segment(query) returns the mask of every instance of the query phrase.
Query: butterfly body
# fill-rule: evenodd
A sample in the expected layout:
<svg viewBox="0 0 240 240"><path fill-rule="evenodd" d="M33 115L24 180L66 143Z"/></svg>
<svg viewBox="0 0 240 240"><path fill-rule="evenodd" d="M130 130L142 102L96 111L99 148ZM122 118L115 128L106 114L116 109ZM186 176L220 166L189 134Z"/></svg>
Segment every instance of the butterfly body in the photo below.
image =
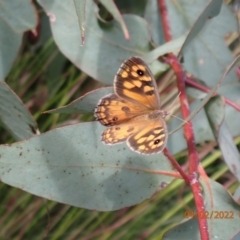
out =
<svg viewBox="0 0 240 240"><path fill-rule="evenodd" d="M161 118L165 118L168 114L168 112L161 110L157 110L150 112L148 115L149 119L155 119L160 117Z"/></svg>
<svg viewBox="0 0 240 240"><path fill-rule="evenodd" d="M160 101L155 80L150 70L144 61L138 57L133 57L126 60L120 67L114 80L114 93L106 96L100 100L95 110L95 116L102 124L109 127L102 133L102 141L106 144L112 145L126 141L128 146L134 151L144 154L151 154L161 152L166 145L168 135L167 132L167 127L164 119L169 113L160 109Z"/></svg>

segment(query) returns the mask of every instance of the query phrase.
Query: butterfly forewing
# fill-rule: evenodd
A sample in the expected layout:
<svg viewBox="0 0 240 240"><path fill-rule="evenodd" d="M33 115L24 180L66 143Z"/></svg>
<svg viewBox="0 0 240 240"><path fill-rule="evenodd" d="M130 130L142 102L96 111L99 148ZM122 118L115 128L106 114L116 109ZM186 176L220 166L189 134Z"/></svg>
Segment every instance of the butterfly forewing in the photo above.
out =
<svg viewBox="0 0 240 240"><path fill-rule="evenodd" d="M133 104L132 102L128 102L122 99L121 99L114 94L112 94L107 96L100 100L95 110L95 116L102 124L106 126L117 125L130 120L135 117L141 115L145 114L149 111L146 108L141 105Z"/></svg>
<svg viewBox="0 0 240 240"><path fill-rule="evenodd" d="M140 104L144 106L149 109L160 109L160 101L155 80L150 70L144 61L140 58L136 57L132 57L124 62L121 66L115 77L114 82L114 90L117 96L125 100L135 103L139 105Z"/></svg>
<svg viewBox="0 0 240 240"><path fill-rule="evenodd" d="M168 114L160 109L160 101L155 80L150 70L144 61L140 58L136 57L132 57L124 62L117 73L114 80L114 93L105 97L100 100L95 110L95 116L102 124L109 127L102 133L102 141L106 144L115 144L126 141L129 148L136 152L143 154L149 154L158 153L162 151L166 145L167 139L168 137L167 128L164 117Z"/></svg>

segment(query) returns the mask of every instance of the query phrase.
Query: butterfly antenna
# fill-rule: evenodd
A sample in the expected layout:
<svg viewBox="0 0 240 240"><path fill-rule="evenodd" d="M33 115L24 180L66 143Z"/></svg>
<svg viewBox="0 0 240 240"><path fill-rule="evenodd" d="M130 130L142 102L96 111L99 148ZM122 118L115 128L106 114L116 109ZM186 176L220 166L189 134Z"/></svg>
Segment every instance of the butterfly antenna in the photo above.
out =
<svg viewBox="0 0 240 240"><path fill-rule="evenodd" d="M187 124L189 124L189 122L182 119L172 114L171 113L169 110L169 115L173 116L173 117L178 119ZM180 91L178 94L171 104L169 108L170 110L174 104L179 97L181 93Z"/></svg>
<svg viewBox="0 0 240 240"><path fill-rule="evenodd" d="M174 115L170 114L172 116L175 118L176 118L187 124L189 124L189 122L182 119Z"/></svg>

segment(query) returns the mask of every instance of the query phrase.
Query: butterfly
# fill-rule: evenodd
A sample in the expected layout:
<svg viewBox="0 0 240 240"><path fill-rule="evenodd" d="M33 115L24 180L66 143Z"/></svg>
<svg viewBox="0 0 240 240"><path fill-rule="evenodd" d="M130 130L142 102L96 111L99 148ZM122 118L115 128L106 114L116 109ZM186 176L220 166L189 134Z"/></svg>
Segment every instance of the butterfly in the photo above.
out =
<svg viewBox="0 0 240 240"><path fill-rule="evenodd" d="M169 113L161 109L160 99L157 88L157 84L151 71L145 62L140 57L131 57L122 63L114 79L113 90L114 88L114 93L101 98L96 107L94 115L101 124L108 127L102 134L102 141L106 144L112 145L126 141L127 144L131 150L141 154L153 154L161 152L165 148L168 137L167 125L164 119Z"/></svg>

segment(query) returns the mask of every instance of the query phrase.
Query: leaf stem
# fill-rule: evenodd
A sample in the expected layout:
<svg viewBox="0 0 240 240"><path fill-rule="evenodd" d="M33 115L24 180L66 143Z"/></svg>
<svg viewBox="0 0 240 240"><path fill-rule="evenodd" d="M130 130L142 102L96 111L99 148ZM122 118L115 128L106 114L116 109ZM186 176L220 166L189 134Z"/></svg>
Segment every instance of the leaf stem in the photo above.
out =
<svg viewBox="0 0 240 240"><path fill-rule="evenodd" d="M204 205L200 184L198 177L198 170L199 158L196 147L193 126L191 121L187 121L187 124L184 125L184 136L187 142L189 157L189 173L186 183L190 183L190 185L194 198L197 213L198 212L203 212L205 208ZM184 72L176 56L172 52L166 57L164 58L165 62L169 64L173 69L175 73L177 82L178 89L180 93L179 97L181 106L181 111L184 119L188 119L187 118L190 114L190 110L186 92L186 88L185 85L187 77ZM165 39L167 42L172 40L171 32L168 18L168 14L165 0L158 0L160 14L162 22L164 34ZM209 240L209 234L208 230L207 219L203 218L198 218L198 222L200 234L202 240ZM186 179L185 173L177 168L177 169L184 179Z"/></svg>
<svg viewBox="0 0 240 240"><path fill-rule="evenodd" d="M184 179L187 184L190 184L190 180L188 176L183 170L176 160L168 150L166 147L163 151L164 155L166 156L173 166L179 173L183 179Z"/></svg>
<svg viewBox="0 0 240 240"><path fill-rule="evenodd" d="M185 82L187 85L195 88L204 92L208 93L212 90L207 87L200 84L196 81L193 79L189 77L186 77ZM240 112L240 106L229 99L223 96L223 98L226 104L230 105L231 106L236 109L236 110ZM214 94L217 95L217 94L218 93Z"/></svg>

